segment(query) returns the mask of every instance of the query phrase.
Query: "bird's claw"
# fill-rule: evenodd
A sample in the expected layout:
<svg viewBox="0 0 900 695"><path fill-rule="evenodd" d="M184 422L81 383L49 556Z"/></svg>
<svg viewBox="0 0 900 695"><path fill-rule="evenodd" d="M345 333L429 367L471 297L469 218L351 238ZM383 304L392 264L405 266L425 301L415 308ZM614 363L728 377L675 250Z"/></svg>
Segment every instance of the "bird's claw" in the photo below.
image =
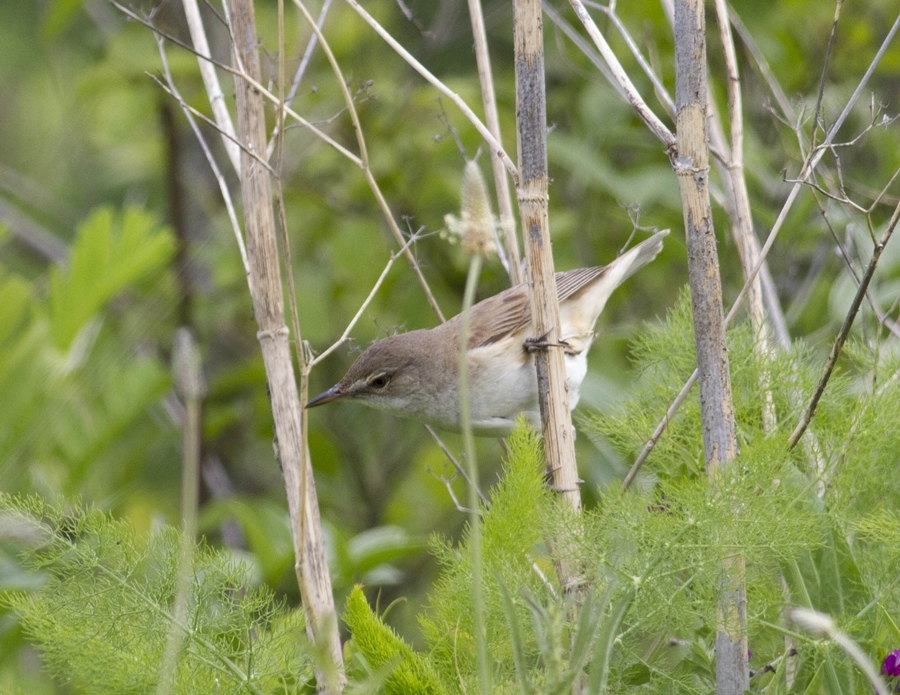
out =
<svg viewBox="0 0 900 695"><path fill-rule="evenodd" d="M527 338L524 342L525 349L529 352L533 352L546 349L550 347L560 347L566 349L570 347L568 343L564 341L554 342L547 341L550 331L549 331L538 337Z"/></svg>

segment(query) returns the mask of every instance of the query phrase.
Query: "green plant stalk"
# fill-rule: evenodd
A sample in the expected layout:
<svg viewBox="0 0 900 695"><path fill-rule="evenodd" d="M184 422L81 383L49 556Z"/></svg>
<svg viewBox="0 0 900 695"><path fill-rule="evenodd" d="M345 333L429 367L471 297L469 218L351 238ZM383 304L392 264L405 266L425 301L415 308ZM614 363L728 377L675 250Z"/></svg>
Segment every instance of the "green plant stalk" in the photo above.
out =
<svg viewBox="0 0 900 695"><path fill-rule="evenodd" d="M459 362L459 391L461 428L469 478L470 539L473 584L474 624L477 668L480 692L484 695L491 695L491 677L486 640L483 583L483 567L480 528L480 502L477 489L478 473L471 419L469 399L467 354L470 322L470 313L482 265L482 256L476 253L471 257L463 302L460 329Z"/></svg>
<svg viewBox="0 0 900 695"><path fill-rule="evenodd" d="M515 612L515 607L511 596L501 577L498 574L497 578L504 610L508 625L516 675L520 690L523 695L534 695L535 691L534 687L530 680L526 663L520 625Z"/></svg>
<svg viewBox="0 0 900 695"><path fill-rule="evenodd" d="M157 695L168 695L175 691L178 658L183 646L186 633L181 626L187 624L189 603L194 575L193 567L198 518L198 501L200 458L202 433L201 414L201 401L205 388L197 346L189 331L182 329L176 338L174 365L176 388L184 403L182 480L181 499L182 533L180 537L173 606L173 620L170 627L157 686Z"/></svg>

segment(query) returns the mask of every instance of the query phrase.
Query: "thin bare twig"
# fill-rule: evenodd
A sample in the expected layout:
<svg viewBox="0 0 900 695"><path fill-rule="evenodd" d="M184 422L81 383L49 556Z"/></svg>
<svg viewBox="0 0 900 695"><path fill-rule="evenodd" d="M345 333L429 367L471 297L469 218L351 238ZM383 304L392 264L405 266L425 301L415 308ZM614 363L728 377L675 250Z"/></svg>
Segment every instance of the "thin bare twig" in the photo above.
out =
<svg viewBox="0 0 900 695"><path fill-rule="evenodd" d="M185 102L178 92L174 88L174 81L168 77L165 83L155 75L149 72L145 72L162 90L178 101L183 110L185 109L214 129L222 136L223 141L229 140L230 136L220 128L218 124L195 108ZM237 148L252 157L271 174L275 173L268 161L259 156L234 138L233 141ZM162 40L162 36L156 35L155 37L158 41Z"/></svg>
<svg viewBox="0 0 900 695"><path fill-rule="evenodd" d="M424 424L425 428L437 444L460 476L465 480L467 484L472 485L472 481L469 477L464 468L456 459L443 441L430 425ZM487 499L478 486L476 480L475 488L481 503L486 506L489 504ZM454 496L454 503L456 501ZM465 511L469 511L467 508Z"/></svg>
<svg viewBox="0 0 900 695"><path fill-rule="evenodd" d="M687 395L696 383L699 372L695 369L669 407L665 415L655 429L622 482L622 491L626 490L631 486L645 461L654 448L681 406Z"/></svg>
<svg viewBox="0 0 900 695"><path fill-rule="evenodd" d="M884 233L874 249L872 256L860 283L849 310L837 335L817 386L805 411L798 424L788 440L788 448L793 448L804 434L816 412L817 407L831 376L844 344L847 338L883 251L892 235L900 217L900 204L898 204Z"/></svg>
<svg viewBox="0 0 900 695"><path fill-rule="evenodd" d="M513 212L512 198L507 175L499 158L492 157L491 162L498 204L498 210L501 230L503 234L503 245L498 249L505 249L505 253L499 255L507 272L512 286L522 283L521 260L516 233L516 227ZM485 27L480 0L469 0L469 6L476 54L476 58L484 108L486 125L498 143L502 142Z"/></svg>
<svg viewBox="0 0 900 695"><path fill-rule="evenodd" d="M840 239L824 207L818 197L814 195L813 199L819 209L820 214L830 232L848 273L858 287L860 283L860 277L853 263L851 252ZM882 311L880 307L867 290L865 297L868 304L880 323L896 336L900 338L900 326L895 322L889 319L888 313ZM813 190L821 192L817 186ZM870 213L866 213L868 222ZM877 245L877 241L873 239L873 243Z"/></svg>
<svg viewBox="0 0 900 695"><path fill-rule="evenodd" d="M614 5L608 6L586 1L585 4L605 13L619 34L625 42L633 56L644 73L650 80L659 99L669 116L673 119L675 118L675 108L673 99L659 77L656 72L644 57L630 33L623 24L616 11Z"/></svg>
<svg viewBox="0 0 900 695"><path fill-rule="evenodd" d="M625 92L613 76L603 59L594 49L576 30L550 2L542 1L543 12L588 59L626 103L627 99Z"/></svg>
<svg viewBox="0 0 900 695"><path fill-rule="evenodd" d="M370 166L366 141L356 108L339 65L326 39L301 0L293 0L295 5L302 13L316 35L334 73L352 121L360 153L360 166L367 182L401 250L409 261L431 307L441 322L446 320L415 258L404 241L402 232L397 224L392 212L378 185Z"/></svg>
<svg viewBox="0 0 900 695"><path fill-rule="evenodd" d="M609 69L628 101L654 134L670 149L675 147L675 135L662 122L648 106L627 74L603 36L593 19L588 12L581 0L570 0L570 4L587 31L595 46L605 61Z"/></svg>
<svg viewBox="0 0 900 695"><path fill-rule="evenodd" d="M275 134L270 142L275 148L277 176L273 177L283 257L283 269L287 278L288 297L295 358L299 375L299 396L301 407L308 402L309 383L306 351L302 349L304 342L302 338L293 269L292 255L282 181L284 133L285 73L284 0L278 0L278 95L280 103L277 112ZM307 539L307 506L310 501L308 486L312 468L308 442L308 410L302 407L300 424L302 444L300 452L301 466L300 494L301 508L299 516L300 524L298 534L301 546L305 546Z"/></svg>
<svg viewBox="0 0 900 695"><path fill-rule="evenodd" d="M183 5L188 27L193 43L198 55L198 65L215 119L217 126L224 136L223 143L230 162L236 173L240 171L240 153L237 147L233 122L225 104L225 98L218 80L214 65L210 62L211 52L197 2L197 0L183 0Z"/></svg>
<svg viewBox="0 0 900 695"><path fill-rule="evenodd" d="M452 91L441 81L429 71L396 40L355 0L347 0L347 4L380 36L414 69L456 105L476 129L491 149L492 153L500 159L518 186L518 170L505 150L502 145L459 95Z"/></svg>
<svg viewBox="0 0 900 695"><path fill-rule="evenodd" d="M843 0L836 0L834 17L823 63L811 131L810 136L810 148L815 147L816 141L816 135L821 115L822 102L824 97L824 93L827 74L834 43Z"/></svg>
<svg viewBox="0 0 900 695"><path fill-rule="evenodd" d="M761 76L768 86L785 119L790 122L796 122L797 118L796 112L774 75L765 57L741 19L732 6L729 6L728 10L731 23L757 67Z"/></svg>
<svg viewBox="0 0 900 695"><path fill-rule="evenodd" d="M247 252L242 231L227 183L204 137L192 115L193 111L182 98L175 85L169 68L162 37L155 35L159 50L164 74L168 85L163 85L157 80L160 85L170 93L180 106L192 130L206 157L220 190L238 247L246 277L249 285L251 280Z"/></svg>
<svg viewBox="0 0 900 695"><path fill-rule="evenodd" d="M418 238L414 234L397 253L391 255L381 274L373 286L370 292L354 316L346 327L341 337L324 351L308 362L306 370L306 374L317 364L323 360L348 340L350 334L368 306L374 298L387 276L393 264L399 256L398 254L402 253Z"/></svg>
<svg viewBox="0 0 900 695"><path fill-rule="evenodd" d="M429 469L429 472L437 479L444 484L449 496L455 507L460 513L470 514L472 510L469 508L462 505L456 495L453 489L452 484L459 474L460 468L453 472L451 476L442 475L438 475ZM448 465L445 461L445 471Z"/></svg>
<svg viewBox="0 0 900 695"><path fill-rule="evenodd" d="M318 39L317 34L313 31L294 76L291 87L283 102L284 106L289 106L296 96L301 81L304 75L310 61ZM333 0L324 0L318 19L316 21L316 25L320 30L323 26L331 7ZM269 141L267 152L270 158L274 150L274 144L279 134L283 129L283 124L277 123ZM280 56L280 60L283 61L283 56ZM283 53L283 47L279 50Z"/></svg>

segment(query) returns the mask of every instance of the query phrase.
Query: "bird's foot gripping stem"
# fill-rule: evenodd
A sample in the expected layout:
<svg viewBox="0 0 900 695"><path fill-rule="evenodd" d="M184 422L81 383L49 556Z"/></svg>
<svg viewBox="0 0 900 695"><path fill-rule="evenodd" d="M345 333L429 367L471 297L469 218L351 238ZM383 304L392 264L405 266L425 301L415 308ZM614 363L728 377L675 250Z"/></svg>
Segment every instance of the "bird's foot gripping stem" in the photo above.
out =
<svg viewBox="0 0 900 695"><path fill-rule="evenodd" d="M551 347L560 347L568 350L570 347L568 343L564 341L554 342L548 341L547 338L549 336L550 330L543 335L526 339L523 344L526 351L533 352L544 350Z"/></svg>

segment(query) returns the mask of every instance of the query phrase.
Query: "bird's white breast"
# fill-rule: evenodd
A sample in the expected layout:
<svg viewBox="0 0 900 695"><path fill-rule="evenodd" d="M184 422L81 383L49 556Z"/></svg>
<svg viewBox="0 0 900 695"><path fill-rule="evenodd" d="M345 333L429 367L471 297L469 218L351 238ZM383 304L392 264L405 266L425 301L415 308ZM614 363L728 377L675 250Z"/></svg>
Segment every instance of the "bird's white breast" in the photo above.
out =
<svg viewBox="0 0 900 695"><path fill-rule="evenodd" d="M524 412L533 426L540 428L540 418L537 399L537 381L533 355L525 350L519 336L512 336L506 340L477 348L469 353L472 422L475 430L483 434L508 432L519 414ZM581 385L587 373L587 351L593 338L592 334L586 339L573 340L572 344L577 346L578 352L567 351L565 355L566 381L570 410L578 405Z"/></svg>
<svg viewBox="0 0 900 695"><path fill-rule="evenodd" d="M566 354L565 359L566 377L569 400L570 410L574 410L578 403L580 398L580 387L583 382L587 372L587 352L583 351L575 354Z"/></svg>

